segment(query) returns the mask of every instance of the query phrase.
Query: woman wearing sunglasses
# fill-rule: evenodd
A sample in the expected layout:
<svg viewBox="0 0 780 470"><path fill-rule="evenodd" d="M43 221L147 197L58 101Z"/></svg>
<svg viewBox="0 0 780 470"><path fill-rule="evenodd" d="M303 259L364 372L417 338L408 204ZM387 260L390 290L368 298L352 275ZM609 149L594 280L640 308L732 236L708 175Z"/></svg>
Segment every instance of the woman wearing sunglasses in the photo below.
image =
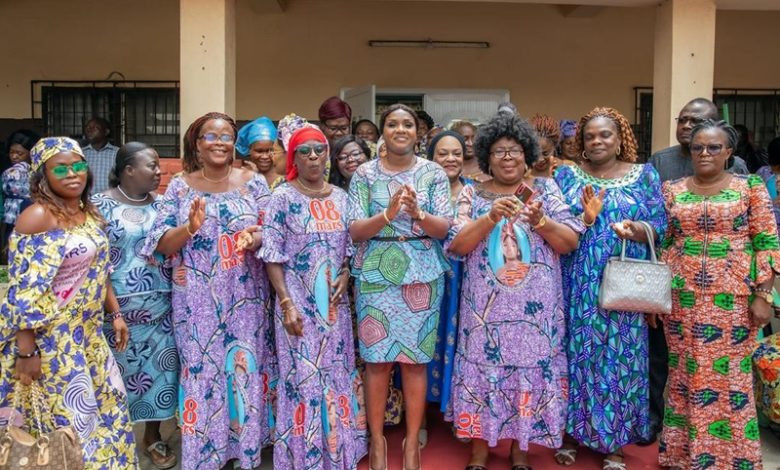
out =
<svg viewBox="0 0 780 470"><path fill-rule="evenodd" d="M359 166L367 161L371 152L367 144L359 137L353 135L349 135L339 139L335 142L331 151L331 171L329 179L329 183L347 191L352 176Z"/></svg>
<svg viewBox="0 0 780 470"><path fill-rule="evenodd" d="M355 469L366 452L366 424L362 380L356 370L351 316L346 294L349 277L349 259L352 249L347 223L347 193L324 180L324 170L329 156L326 136L317 128L305 127L294 132L288 143L288 184L279 187L271 197L263 231L263 246L258 254L266 263L269 278L276 292L275 313L275 332L280 381L277 401L274 454L274 467L281 468Z"/></svg>
<svg viewBox="0 0 780 470"><path fill-rule="evenodd" d="M780 256L776 224L769 195L760 177L730 174L725 168L739 141L737 131L723 121L704 120L692 129L690 147L694 176L664 183L663 190L666 208L670 218L663 257L674 273L672 313L663 320L669 351L668 397L660 447L659 462L668 468L761 468L761 446L753 391L752 354L756 346L757 330L770 322L772 307L771 291Z"/></svg>
<svg viewBox="0 0 780 470"><path fill-rule="evenodd" d="M92 177L80 147L74 140L62 136L40 139L31 151L31 193L35 203L21 213L10 241L10 286L0 314L0 415L8 416L18 393L22 394L20 412L28 429L37 430L26 384L42 387L46 402L40 412L44 433L69 425L78 434L86 469L115 468L137 468L134 437L127 409L127 400L120 371L103 333L103 319L111 320L116 331L117 350L124 350L128 340L127 327L122 319L117 301L110 288L109 271L109 242L101 227L102 217L89 198Z"/></svg>
<svg viewBox="0 0 780 470"><path fill-rule="evenodd" d="M379 470L387 468L387 447L383 436L384 414L391 371L394 363L399 363L402 377L407 432L403 447L403 469L420 469L419 432L424 412L426 393L426 365L434 356L439 312L444 286L444 274L449 266L438 241L446 237L452 218L448 177L439 165L414 155L417 138L417 115L406 105L394 104L382 114L380 124L388 155L361 165L353 175L350 185L350 236L360 245L352 265L356 279L358 328L360 352L366 363L366 398L371 441L369 468Z"/></svg>
<svg viewBox="0 0 780 470"><path fill-rule="evenodd" d="M232 118L221 113L208 113L191 124L184 137L184 174L172 180L160 204L159 211L140 254L152 259L156 251L166 256L176 255L173 268L173 320L175 337L181 363L179 406L182 434L182 469L219 469L233 459L236 467L247 469L259 467L261 458L260 447L270 444L270 385L275 379L275 359L267 307L268 289L264 266L253 254L261 246L260 229L269 194L264 178L249 170L233 167L236 126Z"/></svg>

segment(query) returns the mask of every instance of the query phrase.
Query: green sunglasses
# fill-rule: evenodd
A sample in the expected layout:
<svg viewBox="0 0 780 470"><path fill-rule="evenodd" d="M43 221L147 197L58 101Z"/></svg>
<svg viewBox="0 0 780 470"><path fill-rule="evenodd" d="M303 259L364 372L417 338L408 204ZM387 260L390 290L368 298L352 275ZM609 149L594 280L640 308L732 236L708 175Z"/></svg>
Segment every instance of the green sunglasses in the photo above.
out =
<svg viewBox="0 0 780 470"><path fill-rule="evenodd" d="M70 165L60 164L50 169L52 173L56 179L62 179L66 178L71 170L76 174L80 174L87 173L88 169L88 165L86 161L78 161Z"/></svg>

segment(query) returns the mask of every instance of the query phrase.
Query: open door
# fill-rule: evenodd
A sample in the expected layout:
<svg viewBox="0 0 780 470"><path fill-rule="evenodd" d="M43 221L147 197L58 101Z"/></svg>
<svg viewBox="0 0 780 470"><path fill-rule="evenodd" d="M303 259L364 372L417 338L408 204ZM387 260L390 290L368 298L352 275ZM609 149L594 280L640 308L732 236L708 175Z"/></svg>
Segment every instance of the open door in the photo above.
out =
<svg viewBox="0 0 780 470"><path fill-rule="evenodd" d="M450 125L453 121L466 120L476 123L483 123L496 113L498 105L502 102L509 101L509 90L452 90L450 91L433 91L424 94L424 109L433 117L435 122L445 126Z"/></svg>
<svg viewBox="0 0 780 470"><path fill-rule="evenodd" d="M343 88L340 93L340 98L348 103L352 109L352 118L353 122L363 119L375 120L375 107L376 89L375 85L368 85L368 86L352 88Z"/></svg>

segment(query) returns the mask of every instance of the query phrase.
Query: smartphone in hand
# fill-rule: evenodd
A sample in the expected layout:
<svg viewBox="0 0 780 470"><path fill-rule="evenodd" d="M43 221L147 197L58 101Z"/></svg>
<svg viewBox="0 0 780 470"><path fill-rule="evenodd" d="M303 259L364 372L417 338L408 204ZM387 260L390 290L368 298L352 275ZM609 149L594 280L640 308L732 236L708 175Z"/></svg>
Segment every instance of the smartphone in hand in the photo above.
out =
<svg viewBox="0 0 780 470"><path fill-rule="evenodd" d="M535 195L535 191L531 188L525 183L521 183L521 184L518 188L515 193L515 197L521 202L525 205L532 200Z"/></svg>

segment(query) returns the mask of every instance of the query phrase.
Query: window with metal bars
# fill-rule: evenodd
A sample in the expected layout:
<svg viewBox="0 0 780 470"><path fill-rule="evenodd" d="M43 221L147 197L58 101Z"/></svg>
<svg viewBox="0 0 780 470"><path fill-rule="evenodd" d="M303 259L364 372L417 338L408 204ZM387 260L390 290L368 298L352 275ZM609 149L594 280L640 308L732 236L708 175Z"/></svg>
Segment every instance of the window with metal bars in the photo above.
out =
<svg viewBox="0 0 780 470"><path fill-rule="evenodd" d="M780 135L780 89L734 89L718 88L713 91L714 100L721 114L721 118L726 119L733 125L740 124L744 125L752 132L753 142L757 147L765 148L773 138ZM636 104L634 131L638 142L640 155L645 158L649 157L652 139L653 95L653 89L649 87L634 87ZM672 117L676 117L679 110L675 110Z"/></svg>
<svg viewBox="0 0 780 470"><path fill-rule="evenodd" d="M131 141L141 141L154 147L161 157L178 157L180 153L179 106L179 83L175 81L32 81L32 100L33 118L42 119L45 135L66 135L82 140L84 124L92 117L103 117L111 123L111 141L118 146Z"/></svg>

